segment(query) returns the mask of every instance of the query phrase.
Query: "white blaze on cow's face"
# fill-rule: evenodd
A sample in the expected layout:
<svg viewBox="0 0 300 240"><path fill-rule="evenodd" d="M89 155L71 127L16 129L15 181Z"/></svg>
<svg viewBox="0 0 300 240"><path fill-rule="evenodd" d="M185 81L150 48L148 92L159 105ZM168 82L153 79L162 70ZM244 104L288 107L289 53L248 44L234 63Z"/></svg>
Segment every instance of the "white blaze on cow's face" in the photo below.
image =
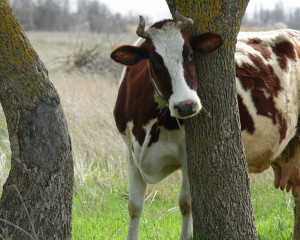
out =
<svg viewBox="0 0 300 240"><path fill-rule="evenodd" d="M148 30L149 34L154 46L155 52L163 59L163 63L169 75L170 79L160 79L160 76L157 76L158 81L170 81L171 95L167 99L171 116L178 118L187 118L195 115L201 110L202 106L199 98L197 94L197 80L196 78L193 87L189 86L185 77L185 71L189 71L184 68L184 60L183 55L185 40L182 35L181 29L173 22L168 22L160 29L153 28ZM163 93L167 90L164 89L158 89ZM190 54L192 54L192 49L190 49ZM156 84L160 86L164 84ZM188 57L193 57L189 55Z"/></svg>

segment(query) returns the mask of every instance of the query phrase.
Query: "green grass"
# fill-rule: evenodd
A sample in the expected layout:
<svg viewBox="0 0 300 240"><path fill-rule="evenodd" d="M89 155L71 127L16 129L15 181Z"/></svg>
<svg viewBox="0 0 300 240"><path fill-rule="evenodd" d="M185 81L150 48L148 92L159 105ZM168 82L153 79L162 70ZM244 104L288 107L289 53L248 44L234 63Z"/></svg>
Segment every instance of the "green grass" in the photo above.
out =
<svg viewBox="0 0 300 240"><path fill-rule="evenodd" d="M114 169L115 173L111 175L110 184L101 184L101 180L103 173L108 171L105 166L87 177L86 184L79 186L75 186L73 213L73 230L72 235L74 239L125 239L128 225L128 217L127 208L128 192L127 182L119 182L118 169ZM256 219L256 225L258 234L260 240L272 240L276 239L280 240L291 239L291 233L293 229L293 199L290 193L283 192L274 188L271 176L267 176L266 179L256 180L251 179L252 202ZM144 211L142 217L140 231L140 239L179 239L181 227L181 217L177 203L177 196L179 192L180 183L180 179L177 174L168 178L157 185L150 185L147 191Z"/></svg>
<svg viewBox="0 0 300 240"><path fill-rule="evenodd" d="M125 239L127 233L128 221L127 202L128 198L127 189L127 182L119 183L114 186L107 188L97 181L100 172L94 172L94 176L90 176L95 182L88 180L85 185L75 186L76 190L74 194L73 209L73 231L72 233L73 239ZM163 193L164 183L158 186L150 186L150 192L148 192L148 198L145 204L143 217L141 222L140 235L141 239L177 239L180 234L181 219L177 204L177 196L174 200L166 196L166 193ZM169 189L175 191L170 195L176 195L179 189ZM116 176L112 176L111 181L116 181ZM167 180L166 184L171 184ZM157 193L160 189L162 193ZM175 184L173 187L178 188Z"/></svg>
<svg viewBox="0 0 300 240"><path fill-rule="evenodd" d="M293 210L294 206L294 201L291 193L287 193L280 190L275 189L273 185L273 180L269 178L265 180L252 183L251 189L252 199L252 203L256 220L256 225L258 234L260 240L269 240L273 239L284 240L291 239L291 234L293 230L294 218Z"/></svg>

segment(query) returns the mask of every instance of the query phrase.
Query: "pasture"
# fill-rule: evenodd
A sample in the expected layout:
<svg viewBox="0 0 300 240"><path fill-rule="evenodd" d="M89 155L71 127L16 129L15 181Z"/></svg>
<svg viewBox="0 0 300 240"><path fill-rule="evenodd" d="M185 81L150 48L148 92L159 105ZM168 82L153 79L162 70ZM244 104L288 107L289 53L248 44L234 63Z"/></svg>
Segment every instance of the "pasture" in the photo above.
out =
<svg viewBox="0 0 300 240"><path fill-rule="evenodd" d="M134 43L136 37L132 35L101 35L86 33L55 33L33 32L28 34L29 39L48 69L50 77L59 93L68 123L69 132L72 140L75 175L73 207L73 228L72 233L73 239L79 240L104 239L125 239L128 225L127 203L128 195L126 163L123 151L123 145L115 128L112 111L116 97L121 68L109 60L110 51L119 44ZM251 174L252 203L254 208L257 229L260 240L290 239L293 228L293 199L291 194L277 190L273 186L273 173L271 169L266 172L258 175ZM145 207L142 219L140 232L141 240L148 239L178 239L180 234L181 220L177 202L180 180L180 172L177 172L159 184L148 187L145 199ZM2 110L0 116L0 193L9 171L10 150L5 120ZM74 62L84 65L80 71L73 66Z"/></svg>

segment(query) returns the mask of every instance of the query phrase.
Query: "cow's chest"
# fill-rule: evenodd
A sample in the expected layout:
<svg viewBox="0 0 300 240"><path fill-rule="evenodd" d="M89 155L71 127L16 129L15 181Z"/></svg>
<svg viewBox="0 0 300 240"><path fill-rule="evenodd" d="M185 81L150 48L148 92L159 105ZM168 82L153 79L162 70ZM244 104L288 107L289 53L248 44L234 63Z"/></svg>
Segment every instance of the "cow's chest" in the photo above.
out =
<svg viewBox="0 0 300 240"><path fill-rule="evenodd" d="M180 129L172 130L168 130L161 126L159 128L159 136L158 140L150 145L148 138L152 137L148 134L146 137L143 145L141 145L133 138L131 139L132 145L131 151L133 159L136 165L139 169L145 181L152 184L156 183L160 181L174 171L178 169L182 166L183 161L186 161L185 132L184 128Z"/></svg>

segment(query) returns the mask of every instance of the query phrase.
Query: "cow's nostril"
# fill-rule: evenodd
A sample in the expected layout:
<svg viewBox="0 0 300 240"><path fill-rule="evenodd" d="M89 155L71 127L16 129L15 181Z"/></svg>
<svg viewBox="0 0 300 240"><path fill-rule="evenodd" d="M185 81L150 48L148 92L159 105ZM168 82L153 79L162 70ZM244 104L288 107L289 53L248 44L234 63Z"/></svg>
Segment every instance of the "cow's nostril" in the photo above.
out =
<svg viewBox="0 0 300 240"><path fill-rule="evenodd" d="M183 118L193 116L196 112L197 114L198 108L199 108L197 103L195 101L189 100L185 100L187 101L180 102L174 105L174 111L178 116Z"/></svg>

